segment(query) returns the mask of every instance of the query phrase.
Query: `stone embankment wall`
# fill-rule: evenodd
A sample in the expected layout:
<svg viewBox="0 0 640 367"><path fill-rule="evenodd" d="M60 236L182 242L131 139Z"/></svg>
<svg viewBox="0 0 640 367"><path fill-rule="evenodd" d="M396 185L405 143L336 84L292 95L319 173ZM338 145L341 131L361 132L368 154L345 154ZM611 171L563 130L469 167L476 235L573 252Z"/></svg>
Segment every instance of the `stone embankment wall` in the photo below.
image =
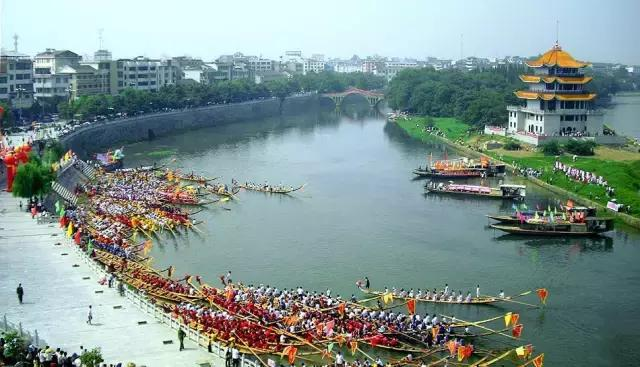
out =
<svg viewBox="0 0 640 367"><path fill-rule="evenodd" d="M72 132L59 139L66 149L71 149L82 158L87 158L89 154L118 145L152 139L159 136L166 136L181 130L187 130L214 126L246 120L303 113L318 107L318 97L315 93L306 95L288 97L282 102L277 98L239 103L211 106L144 115L101 123L96 123Z"/></svg>

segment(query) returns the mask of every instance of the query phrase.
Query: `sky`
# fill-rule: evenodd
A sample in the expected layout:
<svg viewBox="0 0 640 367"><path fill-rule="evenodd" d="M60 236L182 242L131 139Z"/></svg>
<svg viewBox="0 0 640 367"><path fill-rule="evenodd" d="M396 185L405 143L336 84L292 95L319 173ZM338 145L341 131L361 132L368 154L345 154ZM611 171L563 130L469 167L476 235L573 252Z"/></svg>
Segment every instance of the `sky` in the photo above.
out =
<svg viewBox="0 0 640 367"><path fill-rule="evenodd" d="M305 56L322 53L327 57L348 58L355 54L361 57L372 55L423 58L430 56L456 60L461 56L493 57L537 55L550 49L556 41L556 22L559 22L559 44L577 59L594 62L615 62L640 65L640 0L568 0L541 2L510 0L326 0L316 1L294 0L245 0L241 1L193 0L0 0L0 38L2 48L13 49L13 34L19 34L19 52L33 55L48 48L69 49L82 55L92 55L99 46L99 29L103 30L103 45L117 58L144 56L155 58L186 55L210 61L222 54L238 52L277 59L287 50L301 50Z"/></svg>

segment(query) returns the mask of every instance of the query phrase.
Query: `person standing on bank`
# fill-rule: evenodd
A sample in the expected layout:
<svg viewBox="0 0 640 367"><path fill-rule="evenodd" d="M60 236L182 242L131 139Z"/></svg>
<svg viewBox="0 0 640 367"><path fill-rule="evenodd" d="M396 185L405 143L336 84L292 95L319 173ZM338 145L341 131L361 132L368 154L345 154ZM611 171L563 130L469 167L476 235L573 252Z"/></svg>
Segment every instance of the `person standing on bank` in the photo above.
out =
<svg viewBox="0 0 640 367"><path fill-rule="evenodd" d="M23 303L23 299L24 291L22 286L21 283L20 283L17 288L17 290L16 290L19 302L19 304L21 304Z"/></svg>
<svg viewBox="0 0 640 367"><path fill-rule="evenodd" d="M178 331L178 337L180 345L179 347L179 351L181 351L185 349L184 344L184 339L186 335L184 331L183 331L181 327Z"/></svg>
<svg viewBox="0 0 640 367"><path fill-rule="evenodd" d="M93 306L89 305L89 309L87 317L87 324L92 325L93 314L92 311L92 307Z"/></svg>

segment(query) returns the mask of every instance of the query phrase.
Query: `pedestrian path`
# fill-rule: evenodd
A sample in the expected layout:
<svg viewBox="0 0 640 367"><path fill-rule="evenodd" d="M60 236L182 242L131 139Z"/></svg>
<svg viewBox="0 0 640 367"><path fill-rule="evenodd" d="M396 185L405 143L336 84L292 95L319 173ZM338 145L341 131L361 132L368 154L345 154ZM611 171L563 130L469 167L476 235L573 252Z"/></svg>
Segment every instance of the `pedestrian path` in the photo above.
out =
<svg viewBox="0 0 640 367"><path fill-rule="evenodd" d="M0 318L5 314L10 321L32 331L37 329L39 337L56 347L60 347L71 352L79 352L81 344L86 348L101 347L106 363L135 362L137 366L200 366L207 362L212 366L222 366L224 361L201 348L189 340L185 340L186 351L178 352L179 344L176 332L137 308L127 299L119 295L115 289L98 284L98 276L64 238L64 234L57 224L37 224L28 213L19 211L19 201L3 191L0 195ZM23 305L18 304L16 288L21 282L25 292ZM89 304L93 306L93 326L86 323Z"/></svg>

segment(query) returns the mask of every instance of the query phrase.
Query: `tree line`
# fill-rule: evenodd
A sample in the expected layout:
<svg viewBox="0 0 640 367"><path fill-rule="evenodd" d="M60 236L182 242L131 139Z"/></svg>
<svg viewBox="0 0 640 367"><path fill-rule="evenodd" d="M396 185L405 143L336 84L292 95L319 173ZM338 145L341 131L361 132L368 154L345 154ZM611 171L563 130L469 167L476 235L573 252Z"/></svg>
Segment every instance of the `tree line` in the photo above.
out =
<svg viewBox="0 0 640 367"><path fill-rule="evenodd" d="M117 95L102 95L84 96L76 100L68 102L62 102L58 104L58 111L63 118L70 118L77 116L88 117L118 113L144 113L162 110L168 108L174 109L204 106L213 104L234 103L274 97L282 99L295 93L315 91L322 93L342 91L352 86L363 89L382 89L385 84L385 78L368 73L338 73L326 71L319 73L312 73L274 80L258 84L252 81L244 79L217 82L213 84L183 84L164 86L157 91L147 91L132 89L126 89Z"/></svg>
<svg viewBox="0 0 640 367"><path fill-rule="evenodd" d="M528 73L526 67L510 65L494 69L473 71L445 70L437 71L431 68L407 69L397 74L389 84L386 95L388 104L392 108L422 115L441 117L454 117L477 127L487 124L505 124L507 119L506 106L522 104L512 92L527 89L526 84L519 79L519 75ZM634 83L632 76L623 69L614 74L589 70L587 74L593 75L594 79L586 88L599 94L599 103L604 104L608 102L608 95L640 87L640 83Z"/></svg>

